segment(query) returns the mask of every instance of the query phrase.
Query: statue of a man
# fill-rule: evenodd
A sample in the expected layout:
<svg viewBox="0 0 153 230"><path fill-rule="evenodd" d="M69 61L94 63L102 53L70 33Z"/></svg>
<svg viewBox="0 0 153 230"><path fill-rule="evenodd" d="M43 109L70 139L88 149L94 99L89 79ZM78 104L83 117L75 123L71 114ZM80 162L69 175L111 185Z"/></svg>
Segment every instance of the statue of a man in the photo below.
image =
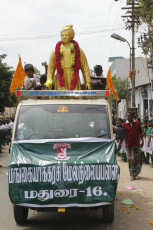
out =
<svg viewBox="0 0 153 230"><path fill-rule="evenodd" d="M79 75L79 69L81 69L83 76L86 89L91 89L91 80L90 75L89 68L86 57L84 53L75 40L73 40L75 34L72 25L68 25L63 27L61 31L61 41L56 44L55 50L53 50L50 56L48 68L47 81L50 85L55 84L55 89L58 90L64 89L71 90L79 90L81 89L81 85ZM54 74L56 69L57 71L57 76L55 80L54 78Z"/></svg>

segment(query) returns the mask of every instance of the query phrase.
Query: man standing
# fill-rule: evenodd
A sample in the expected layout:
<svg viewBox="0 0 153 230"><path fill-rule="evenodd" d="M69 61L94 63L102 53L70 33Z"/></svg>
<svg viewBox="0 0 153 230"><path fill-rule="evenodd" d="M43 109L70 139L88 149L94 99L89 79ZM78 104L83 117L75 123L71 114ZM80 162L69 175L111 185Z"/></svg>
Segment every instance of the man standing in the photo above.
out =
<svg viewBox="0 0 153 230"><path fill-rule="evenodd" d="M129 167L130 174L131 178L130 179L131 181L135 180L138 175L139 174L140 174L142 166L141 157L141 149L143 145L142 129L141 128L139 121L135 120L134 119L134 113L132 112L128 112L127 121L123 123L122 127L126 130L125 144L127 151L127 156ZM121 147L121 143L120 141L119 148L120 149ZM140 138L141 140L141 145L140 142Z"/></svg>
<svg viewBox="0 0 153 230"><path fill-rule="evenodd" d="M103 75L103 70L101 65L97 65L94 67L94 71L96 75L96 77L91 79L94 80L94 84L97 85L95 84L99 85L102 90L105 90L106 86L106 79Z"/></svg>

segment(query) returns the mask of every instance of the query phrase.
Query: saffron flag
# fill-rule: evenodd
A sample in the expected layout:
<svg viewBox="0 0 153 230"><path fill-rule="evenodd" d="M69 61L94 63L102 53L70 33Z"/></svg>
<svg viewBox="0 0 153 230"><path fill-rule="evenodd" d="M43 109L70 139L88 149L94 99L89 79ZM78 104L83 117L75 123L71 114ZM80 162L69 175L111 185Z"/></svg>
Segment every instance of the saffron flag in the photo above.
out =
<svg viewBox="0 0 153 230"><path fill-rule="evenodd" d="M12 79L9 91L10 91L11 94L15 89L17 89L19 87L23 86L24 84L24 78L26 75L26 74L22 66L21 58L19 56L19 62L15 72Z"/></svg>
<svg viewBox="0 0 153 230"><path fill-rule="evenodd" d="M111 90L116 99L119 100L119 98L115 90L114 91L114 87L111 75L111 71L109 68L107 75L107 88Z"/></svg>

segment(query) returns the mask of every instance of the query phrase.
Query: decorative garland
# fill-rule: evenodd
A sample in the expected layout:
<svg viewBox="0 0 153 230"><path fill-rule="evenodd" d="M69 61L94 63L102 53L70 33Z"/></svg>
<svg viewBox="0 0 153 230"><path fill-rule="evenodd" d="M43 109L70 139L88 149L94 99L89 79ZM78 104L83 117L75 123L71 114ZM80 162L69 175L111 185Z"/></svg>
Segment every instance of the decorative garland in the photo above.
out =
<svg viewBox="0 0 153 230"><path fill-rule="evenodd" d="M72 77L73 79L70 87L69 90L73 90L75 87L77 83L79 75L80 63L80 49L78 43L74 40L72 40L70 44L71 60L71 71ZM56 44L55 51L55 59L57 71L57 75L59 83L60 89L66 89L63 77L64 67L64 46L62 41L60 41Z"/></svg>

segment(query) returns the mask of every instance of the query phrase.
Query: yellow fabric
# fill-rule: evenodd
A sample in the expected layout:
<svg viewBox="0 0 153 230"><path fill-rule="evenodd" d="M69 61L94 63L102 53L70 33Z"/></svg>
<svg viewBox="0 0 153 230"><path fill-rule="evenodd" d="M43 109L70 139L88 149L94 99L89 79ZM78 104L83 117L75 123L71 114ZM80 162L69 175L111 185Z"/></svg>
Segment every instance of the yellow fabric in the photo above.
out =
<svg viewBox="0 0 153 230"><path fill-rule="evenodd" d="M17 89L19 87L23 86L24 84L24 78L26 75L26 74L22 66L21 58L19 56L19 62L15 72L12 79L9 91L10 91L11 94L15 89Z"/></svg>
<svg viewBox="0 0 153 230"><path fill-rule="evenodd" d="M119 100L119 98L115 90L114 91L114 87L111 75L111 71L109 68L107 75L107 88L111 90L116 99Z"/></svg>
<svg viewBox="0 0 153 230"><path fill-rule="evenodd" d="M65 87L69 89L71 85L73 78L71 71L71 59L70 48L70 44L63 44L64 50L63 49L64 57L64 70L63 77L65 85ZM82 72L85 84L88 85L90 85L91 81L90 73L88 63L85 55L81 48L80 51L80 61L81 65L80 68ZM49 61L47 77L47 81L51 79L54 83L54 74L56 69L55 58L55 50L51 53ZM81 85L79 77L76 86L74 90L79 90L81 89ZM59 84L58 79L56 76L55 83L55 89L58 90L59 88Z"/></svg>
<svg viewBox="0 0 153 230"><path fill-rule="evenodd" d="M49 88L50 89L52 89L52 83L53 83L51 79L49 80L47 80L45 84L45 86Z"/></svg>

